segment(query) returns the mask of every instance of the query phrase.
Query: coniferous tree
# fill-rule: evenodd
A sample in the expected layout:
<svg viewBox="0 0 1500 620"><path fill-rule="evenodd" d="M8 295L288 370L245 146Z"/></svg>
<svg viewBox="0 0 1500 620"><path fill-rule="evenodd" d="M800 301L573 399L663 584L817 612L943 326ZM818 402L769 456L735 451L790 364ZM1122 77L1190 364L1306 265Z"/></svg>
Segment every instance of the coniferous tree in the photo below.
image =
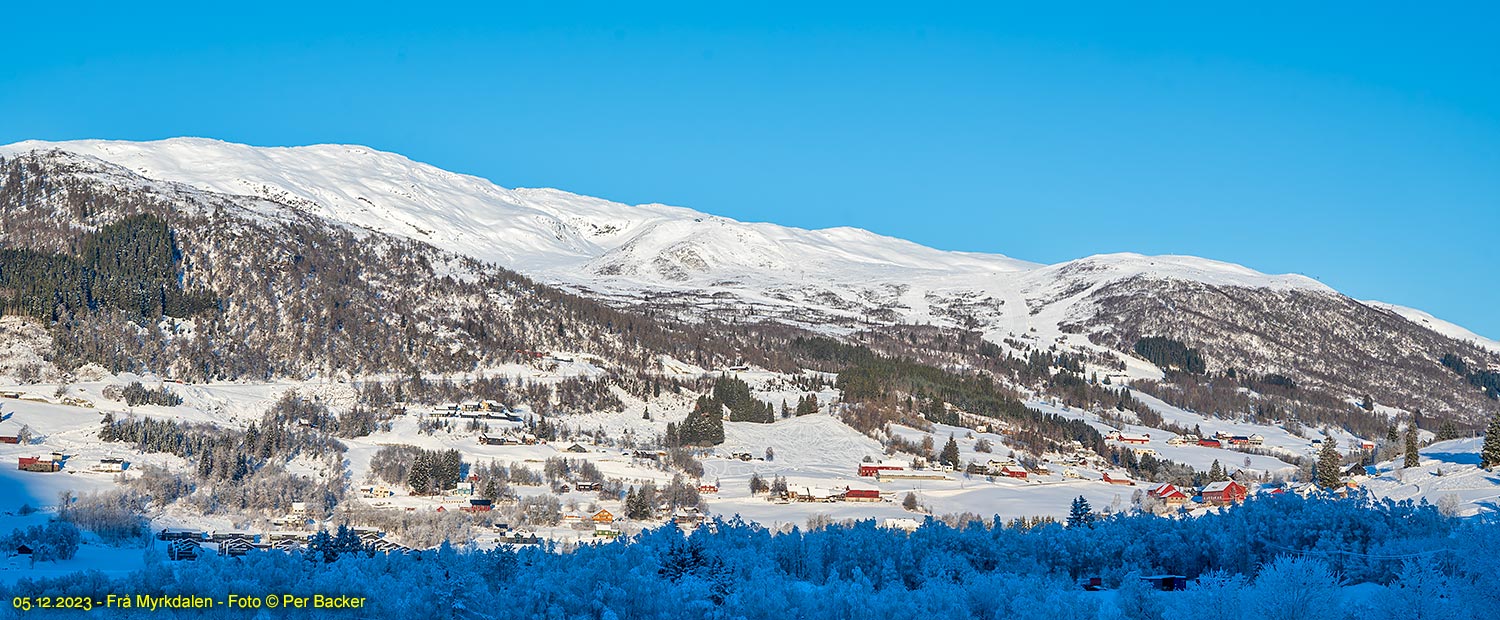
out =
<svg viewBox="0 0 1500 620"><path fill-rule="evenodd" d="M1079 496L1072 502L1067 522L1067 528L1074 528L1082 526L1090 526L1093 521L1093 517L1091 505L1084 496Z"/></svg>
<svg viewBox="0 0 1500 620"><path fill-rule="evenodd" d="M1457 427L1452 421L1442 423L1436 435L1435 441L1445 441L1459 438L1459 433Z"/></svg>
<svg viewBox="0 0 1500 620"><path fill-rule="evenodd" d="M1217 459L1212 462L1207 478L1208 482L1219 482L1228 480L1226 473Z"/></svg>
<svg viewBox="0 0 1500 620"><path fill-rule="evenodd" d="M941 452L940 457L940 463L957 469L959 465L959 449L954 437L951 433L950 437Z"/></svg>
<svg viewBox="0 0 1500 620"><path fill-rule="evenodd" d="M1409 468L1418 466L1420 462L1419 456L1417 436L1415 427L1408 427L1405 439L1405 450L1404 467Z"/></svg>
<svg viewBox="0 0 1500 620"><path fill-rule="evenodd" d="M1490 422L1487 429L1481 452L1481 466L1486 469L1491 469L1500 464L1500 413L1497 413Z"/></svg>
<svg viewBox="0 0 1500 620"><path fill-rule="evenodd" d="M1336 441L1330 437L1325 439L1317 459L1315 474L1316 482L1319 486L1329 489L1334 489L1343 485L1341 459L1337 449Z"/></svg>
<svg viewBox="0 0 1500 620"><path fill-rule="evenodd" d="M1393 423L1388 426L1386 438L1389 445L1394 445L1399 439L1399 432L1397 426Z"/></svg>

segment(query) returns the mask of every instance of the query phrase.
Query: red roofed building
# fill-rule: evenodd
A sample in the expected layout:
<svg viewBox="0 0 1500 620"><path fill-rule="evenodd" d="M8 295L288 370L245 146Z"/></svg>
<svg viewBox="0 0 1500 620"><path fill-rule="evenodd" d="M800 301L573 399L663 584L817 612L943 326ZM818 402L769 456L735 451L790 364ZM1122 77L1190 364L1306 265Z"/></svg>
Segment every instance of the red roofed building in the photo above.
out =
<svg viewBox="0 0 1500 620"><path fill-rule="evenodd" d="M1177 505L1184 504L1190 500L1190 495L1174 485L1167 483L1163 483L1149 490L1147 494L1168 505Z"/></svg>
<svg viewBox="0 0 1500 620"><path fill-rule="evenodd" d="M1123 485L1134 485L1136 483L1127 477L1113 477L1109 472L1105 472L1103 476L1103 481L1110 484Z"/></svg>
<svg viewBox="0 0 1500 620"><path fill-rule="evenodd" d="M1200 494L1205 503L1219 505L1226 505L1243 501L1247 494L1247 488L1234 481L1215 482L1205 487Z"/></svg>
<svg viewBox="0 0 1500 620"><path fill-rule="evenodd" d="M900 471L904 470L904 466L886 463L864 463L859 466L858 471L858 476L870 477L874 477L883 471Z"/></svg>

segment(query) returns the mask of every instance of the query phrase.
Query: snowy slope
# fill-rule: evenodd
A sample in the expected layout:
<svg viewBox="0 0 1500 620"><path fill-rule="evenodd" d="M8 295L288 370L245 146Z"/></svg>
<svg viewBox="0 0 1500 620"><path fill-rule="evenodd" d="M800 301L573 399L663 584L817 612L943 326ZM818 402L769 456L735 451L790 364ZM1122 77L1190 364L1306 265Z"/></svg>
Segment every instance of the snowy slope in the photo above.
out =
<svg viewBox="0 0 1500 620"><path fill-rule="evenodd" d="M0 156L55 149L116 164L146 178L182 183L213 192L261 197L345 224L397 234L514 269L548 282L626 298L710 289L728 294L736 307L771 313L817 313L852 320L952 322L962 315L994 330L1019 333L1035 326L1051 327L1081 296L1105 283L1133 277L1186 279L1224 285L1327 290L1322 285L1302 276L1268 276L1240 266L1193 257L1112 254L1045 266L993 254L942 251L852 228L806 230L765 223L746 223L665 205L626 205L551 189L507 189L476 177L452 173L393 154L358 146L254 147L204 139L181 138L154 142L79 141L54 143L30 141L0 147Z"/></svg>
<svg viewBox="0 0 1500 620"><path fill-rule="evenodd" d="M1488 339L1460 326L1438 318L1426 312L1417 309L1376 301L1364 301L1366 305L1390 311L1428 329L1455 339L1472 343L1481 348L1494 352L1500 353L1500 341Z"/></svg>

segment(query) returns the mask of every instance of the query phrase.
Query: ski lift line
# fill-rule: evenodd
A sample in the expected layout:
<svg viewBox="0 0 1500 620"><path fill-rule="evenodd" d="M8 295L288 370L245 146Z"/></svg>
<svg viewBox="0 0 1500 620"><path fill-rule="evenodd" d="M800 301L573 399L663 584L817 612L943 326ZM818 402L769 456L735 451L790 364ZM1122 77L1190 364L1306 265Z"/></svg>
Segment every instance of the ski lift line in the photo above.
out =
<svg viewBox="0 0 1500 620"><path fill-rule="evenodd" d="M1383 560L1396 560L1413 559L1443 552L1449 552L1454 550L1447 548L1442 548L1421 552L1406 554L1386 555L1368 554L1349 551L1342 551L1336 550L1330 551L1307 549L1300 550L1269 543L1264 543L1268 547L1301 555L1316 554L1328 556L1333 555L1341 555Z"/></svg>

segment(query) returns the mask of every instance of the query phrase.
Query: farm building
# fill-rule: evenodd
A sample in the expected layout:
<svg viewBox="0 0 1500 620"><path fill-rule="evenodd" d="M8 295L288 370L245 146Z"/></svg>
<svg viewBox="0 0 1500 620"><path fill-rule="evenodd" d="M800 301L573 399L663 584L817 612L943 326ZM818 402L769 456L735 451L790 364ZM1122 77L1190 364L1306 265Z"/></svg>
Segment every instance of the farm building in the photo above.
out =
<svg viewBox="0 0 1500 620"><path fill-rule="evenodd" d="M1170 506L1181 505L1186 503L1191 499L1188 493L1169 483L1163 483L1150 489L1148 494L1165 504Z"/></svg>
<svg viewBox="0 0 1500 620"><path fill-rule="evenodd" d="M20 457L18 460L18 470L34 472L56 472L60 470L60 466L57 461L51 459L46 457Z"/></svg>
<svg viewBox="0 0 1500 620"><path fill-rule="evenodd" d="M1248 490L1236 481L1231 480L1212 483L1204 487L1200 494L1205 503L1219 505L1237 503L1244 500Z"/></svg>
<svg viewBox="0 0 1500 620"><path fill-rule="evenodd" d="M1139 577L1145 582L1150 585L1153 589L1161 591L1179 591L1187 589L1187 577L1180 575L1150 575Z"/></svg>
<svg viewBox="0 0 1500 620"><path fill-rule="evenodd" d="M1107 439L1127 444L1135 444L1139 445L1149 443L1150 439L1150 434L1144 434L1138 435L1122 433L1118 431L1112 431L1107 435Z"/></svg>
<svg viewBox="0 0 1500 620"><path fill-rule="evenodd" d="M900 463L892 462L882 462L878 463L863 463L858 466L858 475L866 477L877 477L881 472L888 471L901 471L905 469L905 465Z"/></svg>
<svg viewBox="0 0 1500 620"><path fill-rule="evenodd" d="M617 529L611 524L600 523L595 526L594 537L615 538L621 535L621 531Z"/></svg>
<svg viewBox="0 0 1500 620"><path fill-rule="evenodd" d="M789 500L801 502L832 502L837 500L838 494L835 490L818 487L796 487L789 489Z"/></svg>
<svg viewBox="0 0 1500 620"><path fill-rule="evenodd" d="M7 444L18 444L20 443L18 435L0 435L0 443Z"/></svg>
<svg viewBox="0 0 1500 620"><path fill-rule="evenodd" d="M925 470L914 470L910 471L881 471L877 473L876 478L878 481L921 480L947 480L950 478L939 471Z"/></svg>
<svg viewBox="0 0 1500 620"><path fill-rule="evenodd" d="M92 471L101 472L123 472L129 463L119 458L104 458L90 468Z"/></svg>
<svg viewBox="0 0 1500 620"><path fill-rule="evenodd" d="M1027 478L1028 474L1027 470L1021 467L1013 465L1002 467L999 473L1001 476L1025 480Z"/></svg>
<svg viewBox="0 0 1500 620"><path fill-rule="evenodd" d="M910 518L886 518L881 522L881 527L887 529L897 529L912 532L916 530L921 526L921 522Z"/></svg>
<svg viewBox="0 0 1500 620"><path fill-rule="evenodd" d="M1116 476L1106 471L1102 477L1102 481L1110 484L1119 485L1125 485L1134 486L1135 482L1126 476Z"/></svg>
<svg viewBox="0 0 1500 620"><path fill-rule="evenodd" d="M473 498L469 500L469 505L461 508L462 511L475 513L480 512L489 512L493 508L491 500L483 498Z"/></svg>
<svg viewBox="0 0 1500 620"><path fill-rule="evenodd" d="M614 515L609 511L605 509L601 509L591 516L592 521L599 524L604 524L613 523L615 519Z"/></svg>
<svg viewBox="0 0 1500 620"><path fill-rule="evenodd" d="M700 493L710 494L714 494L718 493L719 489L716 485L706 484L697 486Z"/></svg>
<svg viewBox="0 0 1500 620"><path fill-rule="evenodd" d="M879 489L863 488L846 488L844 495L845 501L858 502L877 502L882 500Z"/></svg>
<svg viewBox="0 0 1500 620"><path fill-rule="evenodd" d="M574 443L567 448L566 447L566 451L572 453L587 453L589 449L577 443Z"/></svg>
<svg viewBox="0 0 1500 620"><path fill-rule="evenodd" d="M686 527L695 527L701 524L704 520L704 515L695 508L690 507L680 509L673 515L672 520L675 525Z"/></svg>
<svg viewBox="0 0 1500 620"><path fill-rule="evenodd" d="M1201 439L1198 441L1198 445L1204 447L1221 448L1222 444L1219 440L1215 439Z"/></svg>

